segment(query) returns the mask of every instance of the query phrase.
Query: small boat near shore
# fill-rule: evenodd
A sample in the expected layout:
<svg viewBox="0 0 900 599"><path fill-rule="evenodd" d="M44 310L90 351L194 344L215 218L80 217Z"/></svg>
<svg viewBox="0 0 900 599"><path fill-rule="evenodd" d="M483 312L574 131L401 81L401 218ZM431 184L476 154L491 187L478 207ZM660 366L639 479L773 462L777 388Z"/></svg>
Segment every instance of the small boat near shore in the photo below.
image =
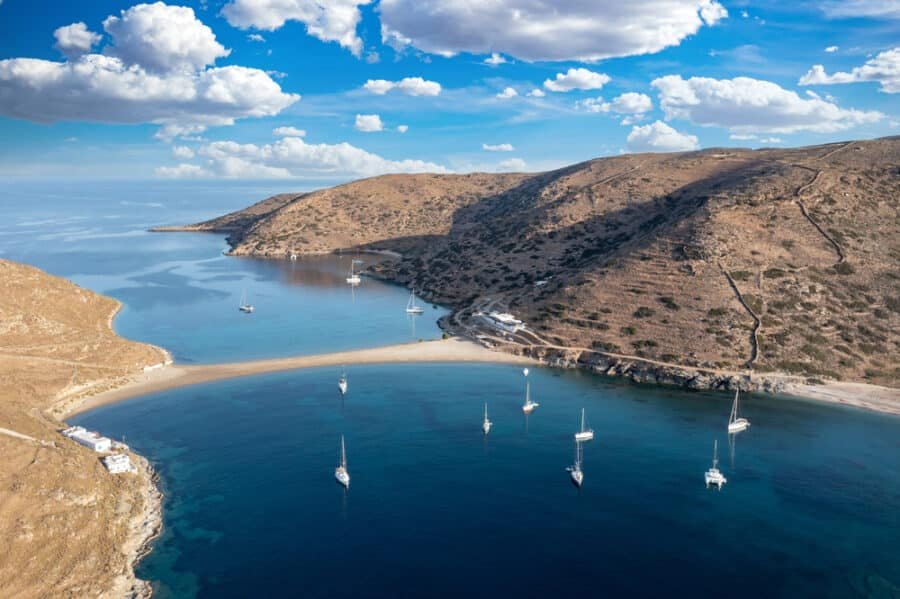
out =
<svg viewBox="0 0 900 599"><path fill-rule="evenodd" d="M539 403L532 401L530 391L530 383L528 379L529 371L526 367L523 371L526 382L526 392L525 401L522 407L522 409L525 414L529 414L533 412L533 410L539 406Z"/></svg>
<svg viewBox="0 0 900 599"><path fill-rule="evenodd" d="M743 431L750 427L750 423L746 418L738 417L739 389L737 389L735 395L729 420L728 427L728 434L735 434Z"/></svg>
<svg viewBox="0 0 900 599"><path fill-rule="evenodd" d="M350 478L347 468L346 450L345 449L344 437L342 434L341 439L341 458L340 465L335 470L335 478L340 484L346 488L349 488Z"/></svg>
<svg viewBox="0 0 900 599"><path fill-rule="evenodd" d="M575 445L576 447L574 464L568 467L567 470L570 474L570 477L573 483L576 487L581 488L583 484L584 476L582 469L582 461L583 457L582 452L582 447L581 443L576 441Z"/></svg>
<svg viewBox="0 0 900 599"><path fill-rule="evenodd" d="M492 424L488 417L487 403L485 403L484 408L484 418L482 426L483 433L486 435L490 432Z"/></svg>
<svg viewBox="0 0 900 599"><path fill-rule="evenodd" d="M415 300L415 295L414 290L411 290L409 299L407 304L406 311L407 314L415 315L419 315L424 313L424 308L416 305Z"/></svg>
<svg viewBox="0 0 900 599"><path fill-rule="evenodd" d="M717 467L718 462L717 439L714 442L714 455L711 468L705 472L705 482L708 487L715 486L720 490L723 485L727 482L727 480Z"/></svg>
<svg viewBox="0 0 900 599"><path fill-rule="evenodd" d="M241 299L239 305L239 311L246 313L252 313L254 310L254 306L248 303L246 299L246 291L242 291Z"/></svg>
<svg viewBox="0 0 900 599"><path fill-rule="evenodd" d="M341 395L346 395L348 388L348 383L346 373L344 369L342 369L342 372L338 382L338 387Z"/></svg>
<svg viewBox="0 0 900 599"><path fill-rule="evenodd" d="M352 260L349 274L347 278L346 277L346 282L351 285L358 285L361 283L361 279L359 275L355 272L354 267L356 260Z"/></svg>
<svg viewBox="0 0 900 599"><path fill-rule="evenodd" d="M583 442L593 440L594 436L594 430L586 428L585 415L585 410L583 407L581 414L581 423L580 430L576 432L574 436L576 442Z"/></svg>

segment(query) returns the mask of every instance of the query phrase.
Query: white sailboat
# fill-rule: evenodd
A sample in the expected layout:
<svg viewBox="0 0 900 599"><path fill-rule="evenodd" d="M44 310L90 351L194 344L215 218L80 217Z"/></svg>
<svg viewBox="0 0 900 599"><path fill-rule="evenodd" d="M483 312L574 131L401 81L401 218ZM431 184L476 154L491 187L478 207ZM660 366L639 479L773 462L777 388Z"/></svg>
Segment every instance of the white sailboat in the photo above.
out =
<svg viewBox="0 0 900 599"><path fill-rule="evenodd" d="M523 412L526 414L530 414L535 408L539 406L539 403L532 401L530 393L530 383L528 379L529 370L526 368L522 370L526 380L526 393L525 402L522 407Z"/></svg>
<svg viewBox="0 0 900 599"><path fill-rule="evenodd" d="M239 306L239 311L246 313L251 313L255 310L252 304L247 303L246 298L246 292L247 291L243 290Z"/></svg>
<svg viewBox="0 0 900 599"><path fill-rule="evenodd" d="M354 273L354 265L356 260L351 261L351 266L349 274L346 280L347 283L353 285L357 285L361 283L361 279L358 274Z"/></svg>
<svg viewBox="0 0 900 599"><path fill-rule="evenodd" d="M342 373L340 379L339 377L338 385L341 395L346 394L348 387L348 383L346 373L342 367Z"/></svg>
<svg viewBox="0 0 900 599"><path fill-rule="evenodd" d="M576 446L575 461L573 465L568 467L566 471L569 471L571 480L579 489L583 483L584 475L582 469L582 448L581 443L576 441Z"/></svg>
<svg viewBox="0 0 900 599"><path fill-rule="evenodd" d="M341 437L341 461L339 466L335 470L335 477L338 482L346 488L349 488L350 478L347 468L347 463L344 439L343 434Z"/></svg>
<svg viewBox="0 0 900 599"><path fill-rule="evenodd" d="M719 490L727 481L723 474L717 468L718 463L717 440L714 440L714 455L711 468L705 473L705 480L707 487L715 485Z"/></svg>
<svg viewBox="0 0 900 599"><path fill-rule="evenodd" d="M411 291L410 295L406 309L406 313L416 315L424 313L424 308L416 305L415 300L415 296L414 291Z"/></svg>
<svg viewBox="0 0 900 599"><path fill-rule="evenodd" d="M492 424L488 417L487 404L485 402L484 409L484 418L482 428L484 434L487 435L490 431Z"/></svg>
<svg viewBox="0 0 900 599"><path fill-rule="evenodd" d="M594 437L594 433L593 429L586 428L585 419L585 410L583 407L581 415L581 426L579 432L576 432L574 436L576 441L577 442L591 441Z"/></svg>
<svg viewBox="0 0 900 599"><path fill-rule="evenodd" d="M733 434L741 432L745 430L750 426L750 422L745 418L738 417L739 388L736 392L732 407L728 425L728 433Z"/></svg>

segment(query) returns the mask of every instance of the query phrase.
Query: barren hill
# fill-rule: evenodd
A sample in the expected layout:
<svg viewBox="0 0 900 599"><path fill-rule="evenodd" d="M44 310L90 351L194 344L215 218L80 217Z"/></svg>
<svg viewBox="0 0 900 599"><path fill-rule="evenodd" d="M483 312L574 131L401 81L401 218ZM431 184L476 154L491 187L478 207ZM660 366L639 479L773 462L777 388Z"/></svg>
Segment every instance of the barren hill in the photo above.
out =
<svg viewBox="0 0 900 599"><path fill-rule="evenodd" d="M191 229L229 231L234 254L282 258L293 252L319 253L351 248L394 250L404 257L372 266L370 273L413 287L431 300L457 309L447 325L471 333L476 329L474 310L501 306L524 320L534 333L513 340L532 354L569 348L581 362L595 363L604 356L630 356L667 364L737 371L746 368L892 385L900 384L900 209L900 137L782 150L712 149L688 153L631 155L593 160L554 171L535 174L408 175L383 176L297 196L282 196Z"/></svg>
<svg viewBox="0 0 900 599"><path fill-rule="evenodd" d="M131 565L146 533L143 528L155 505L155 489L145 466L137 475L110 475L95 452L64 438L56 430L62 426L55 418L86 394L108 389L146 365L162 362L167 356L158 348L121 339L112 331L111 322L119 303L33 268L0 259L0 282L4 291L0 300L0 456L0 576L0 597L126 596L147 591L146 585L134 581Z"/></svg>

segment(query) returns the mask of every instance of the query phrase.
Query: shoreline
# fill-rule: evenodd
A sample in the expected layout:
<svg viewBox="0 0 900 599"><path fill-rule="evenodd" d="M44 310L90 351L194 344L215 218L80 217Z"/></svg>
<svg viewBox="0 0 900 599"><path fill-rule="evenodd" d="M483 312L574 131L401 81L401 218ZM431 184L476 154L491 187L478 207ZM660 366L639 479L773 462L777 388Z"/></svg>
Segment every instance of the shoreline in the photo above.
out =
<svg viewBox="0 0 900 599"><path fill-rule="evenodd" d="M467 338L452 337L445 339L328 353L234 362L193 365L169 364L136 374L124 384L86 397L76 405L67 407L64 417L80 414L100 407L145 395L188 386L264 374L312 368L357 364L423 363L485 363L533 365L581 369L597 374L604 373L584 364L550 360L487 348ZM773 395L781 395L900 416L900 390L857 382L830 382L815 385L807 383L805 378L781 373L755 373L747 380L759 386L756 391ZM618 378L630 378L638 382L651 382L620 374L613 374ZM738 379L747 376L736 372L728 374ZM701 369L697 374L701 377L705 374Z"/></svg>

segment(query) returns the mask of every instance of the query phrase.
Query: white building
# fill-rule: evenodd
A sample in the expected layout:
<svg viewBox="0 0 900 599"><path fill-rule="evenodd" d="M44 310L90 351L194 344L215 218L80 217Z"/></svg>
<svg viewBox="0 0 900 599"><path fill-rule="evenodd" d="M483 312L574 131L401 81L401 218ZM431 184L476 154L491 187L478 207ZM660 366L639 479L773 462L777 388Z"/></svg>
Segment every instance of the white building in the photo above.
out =
<svg viewBox="0 0 900 599"><path fill-rule="evenodd" d="M97 452L107 452L111 450L112 442L109 438L100 436L97 432L88 431L82 427L78 426L73 426L63 431L62 434L78 443L91 449Z"/></svg>
<svg viewBox="0 0 900 599"><path fill-rule="evenodd" d="M520 320L516 319L512 314L505 313L492 312L481 316L492 326L507 332L512 333L518 332L524 328L524 323Z"/></svg>
<svg viewBox="0 0 900 599"><path fill-rule="evenodd" d="M135 472L136 470L132 464L128 455L124 454L116 454L105 457L102 461L110 473L114 474L131 472Z"/></svg>

